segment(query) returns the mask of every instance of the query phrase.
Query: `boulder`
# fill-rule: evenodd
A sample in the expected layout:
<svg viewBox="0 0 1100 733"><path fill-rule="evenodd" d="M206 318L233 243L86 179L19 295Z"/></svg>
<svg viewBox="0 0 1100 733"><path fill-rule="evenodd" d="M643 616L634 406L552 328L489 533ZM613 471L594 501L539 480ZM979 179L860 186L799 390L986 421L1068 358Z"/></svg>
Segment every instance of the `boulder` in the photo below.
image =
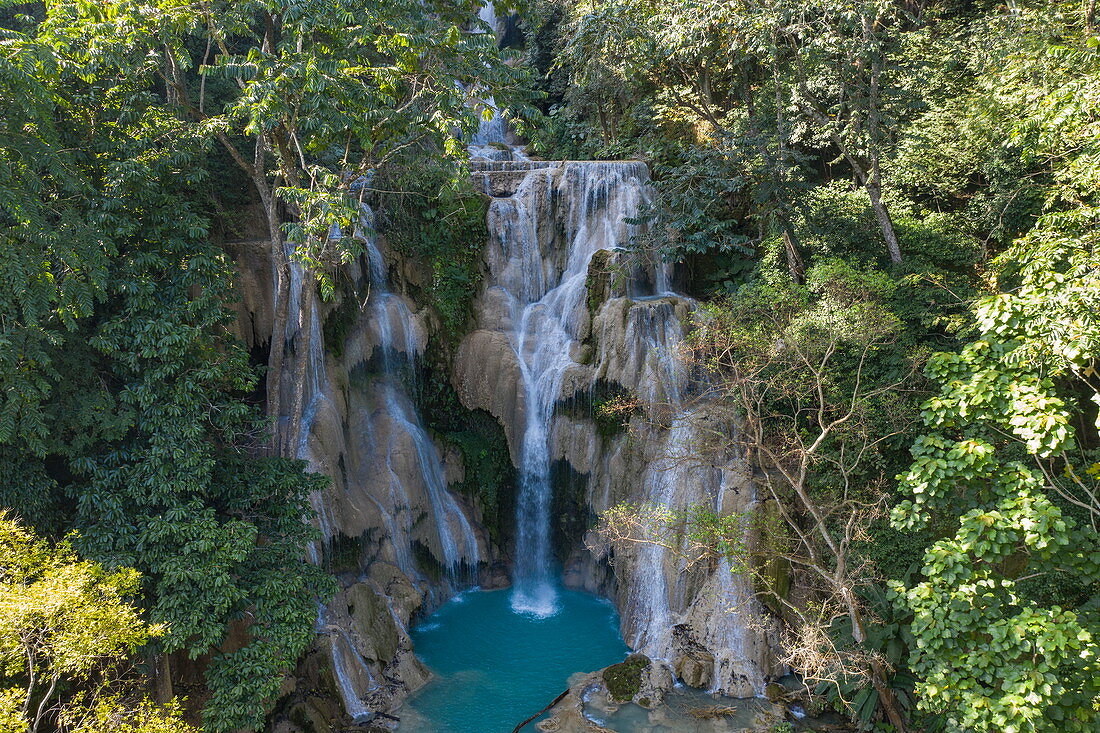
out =
<svg viewBox="0 0 1100 733"><path fill-rule="evenodd" d="M676 676L689 686L702 689L709 688L713 679L715 666L715 656L708 651L700 649L692 649L677 657L674 662L674 668Z"/></svg>
<svg viewBox="0 0 1100 733"><path fill-rule="evenodd" d="M353 624L353 629L357 636L356 642L357 650L364 658L385 665L395 656L401 639L401 632L387 603L385 598L376 593L369 583L361 582L350 587L347 592L347 608Z"/></svg>
<svg viewBox="0 0 1100 733"><path fill-rule="evenodd" d="M420 591L415 587L410 579L394 565L380 561L372 564L369 570L369 577L390 600L390 607L403 624L407 625L412 617L423 604L424 598Z"/></svg>

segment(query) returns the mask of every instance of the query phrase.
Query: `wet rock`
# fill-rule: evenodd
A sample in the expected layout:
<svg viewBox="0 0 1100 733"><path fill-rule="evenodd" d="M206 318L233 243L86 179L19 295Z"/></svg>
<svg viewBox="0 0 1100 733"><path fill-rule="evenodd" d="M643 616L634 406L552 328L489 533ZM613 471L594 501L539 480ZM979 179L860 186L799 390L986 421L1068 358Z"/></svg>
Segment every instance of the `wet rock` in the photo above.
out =
<svg viewBox="0 0 1100 733"><path fill-rule="evenodd" d="M385 673L386 678L400 681L400 688L396 693L402 698L419 689L429 682L433 675L431 671L416 657L411 640L404 635L391 662L386 666ZM376 707L380 710L390 709L390 705L386 704Z"/></svg>
<svg viewBox="0 0 1100 733"><path fill-rule="evenodd" d="M385 598L376 593L369 583L357 583L347 590L347 602L348 612L353 622L353 628L357 635L357 646L360 653L365 659L383 664L392 659L396 652L400 641L400 630Z"/></svg>
<svg viewBox="0 0 1100 733"><path fill-rule="evenodd" d="M777 703L787 697L788 691L783 685L775 682L769 682L764 689L764 695L771 703Z"/></svg>
<svg viewBox="0 0 1100 733"><path fill-rule="evenodd" d="M786 709L781 705L774 705L774 704L755 713L747 729L747 733L770 733L775 730L777 726L784 722L786 718Z"/></svg>
<svg viewBox="0 0 1100 733"><path fill-rule="evenodd" d="M505 430L514 464L518 465L519 440L524 424L525 409L520 368L507 334L499 331L479 330L467 335L459 345L454 362L452 382L463 405L468 409L484 409L498 419Z"/></svg>
<svg viewBox="0 0 1100 733"><path fill-rule="evenodd" d="M274 726L273 733L329 733L337 730L342 712L333 706L330 702L318 697L312 697L300 702L290 709L287 720L282 721Z"/></svg>
<svg viewBox="0 0 1100 733"><path fill-rule="evenodd" d="M709 688L713 679L715 666L715 656L708 651L697 649L683 654L674 660L674 667L676 676L689 686L701 689Z"/></svg>
<svg viewBox="0 0 1100 733"><path fill-rule="evenodd" d="M375 562L370 566L369 577L374 582L384 595L390 599L390 607L401 622L407 626L412 617L421 606L423 602L423 596L404 573L393 564L382 562Z"/></svg>
<svg viewBox="0 0 1100 733"><path fill-rule="evenodd" d="M634 697L634 702L643 707L652 709L663 703L668 691L675 685L675 679L667 664L653 659L643 672L639 690Z"/></svg>

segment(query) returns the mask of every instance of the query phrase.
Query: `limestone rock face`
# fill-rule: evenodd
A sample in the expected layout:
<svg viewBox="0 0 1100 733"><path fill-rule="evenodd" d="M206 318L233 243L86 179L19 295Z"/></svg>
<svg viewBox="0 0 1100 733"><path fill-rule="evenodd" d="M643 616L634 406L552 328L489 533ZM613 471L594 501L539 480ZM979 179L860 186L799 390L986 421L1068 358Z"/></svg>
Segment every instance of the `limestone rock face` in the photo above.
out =
<svg viewBox="0 0 1100 733"><path fill-rule="evenodd" d="M582 165L500 161L478 165L485 192L494 198L489 216L490 240L485 252L483 289L474 302L474 329L461 341L451 379L465 407L488 410L503 425L513 461L519 467L527 420L522 369L544 345L538 338L540 308L554 308L569 340L557 357L556 405L548 427L550 460L566 465L572 482L583 482L582 506L571 506L566 512L599 514L620 503L684 509L697 506L724 516L749 513L757 504L743 459L728 449L738 425L735 415L699 398L700 387L681 353L696 303L671 291L667 268L618 249L623 231L608 223L607 210L618 205L628 218L621 191L609 192L576 183L581 176L620 176L618 185L638 185L645 172L631 167L629 178L617 169ZM689 564L657 546L615 547L613 568L608 562L611 551L590 534L570 541L590 547L562 558L567 585L608 594L617 602L626 641L693 685L732 695L754 696L784 670L775 660L776 637L766 609L754 599L746 578L731 571L728 560ZM568 272L581 272L586 295L577 301L540 300ZM578 268L573 243L579 231L586 243L604 234L608 247L587 253L586 271ZM603 198L571 199L581 191L599 191ZM620 413L607 413L610 401L620 405ZM646 199L640 191L635 205Z"/></svg>
<svg viewBox="0 0 1100 733"><path fill-rule="evenodd" d="M271 276L271 264L268 249L270 245L266 238L232 242L226 247L227 253L233 260L237 270L236 285L237 302L230 304L236 315L234 323L235 335L250 348L268 344L270 340L274 315L274 287Z"/></svg>
<svg viewBox="0 0 1100 733"><path fill-rule="evenodd" d="M550 711L549 717L534 726L544 733L602 733L612 730L629 730L635 733L651 733L685 730L715 733L770 733L787 718L785 706L757 699L745 701L731 715L713 711L716 700L706 695L673 690L673 678L662 665L652 664L649 668L653 681L643 680L639 694L630 703L617 700L610 693L604 678L605 670L592 673L581 673L571 676L566 694Z"/></svg>
<svg viewBox="0 0 1100 733"><path fill-rule="evenodd" d="M319 303L308 318L302 311L301 271L292 267L287 335L290 344L280 386L284 414L277 416L281 425L289 424L295 374L306 373L297 457L331 480L310 498L323 539L312 549L311 559L332 569L344 587L322 612L322 624L312 663L307 659L298 670L302 689L289 696L301 724L322 731L321 719L338 722L342 717L307 699L309 688L343 701L345 720L364 722L399 705L404 696L425 683L430 674L416 658L406 628L416 614L447 599L478 567L494 561L484 530L476 524L476 512L448 490L449 481L462 481L465 469L458 453L446 454L427 432L399 374L424 352L433 319L404 294L391 292L382 243L366 238L367 255L346 266L336 303ZM266 241L232 243L228 249L239 269L236 331L249 347L259 349L271 344L275 285ZM418 276L406 262L400 269L400 280L411 281ZM309 665L330 670L327 677L310 671ZM362 231L374 231L364 221Z"/></svg>
<svg viewBox="0 0 1100 733"><path fill-rule="evenodd" d="M353 623L353 628L362 641L357 646L360 654L366 661L384 664L395 656L400 640L400 628L395 618L391 615L387 599L375 592L371 584L361 582L352 586L346 591L348 611Z"/></svg>
<svg viewBox="0 0 1100 733"><path fill-rule="evenodd" d="M679 355L696 303L671 291L668 268L627 253L624 222L648 200L645 164L630 162L599 164L520 161L513 158L473 166L491 201L481 289L473 304L473 326L462 338L452 360L450 380L465 408L489 412L502 425L514 465L521 463L528 420L552 407L546 426L549 458L575 488L560 516L589 517L624 502L678 509L701 507L727 517L753 511L756 495L743 458L729 449L738 424L735 415L699 398L700 386ZM460 586L459 573L481 567L486 587L504 585L507 562L478 524L479 510L446 489L466 478L459 453L448 451L428 434L399 376L424 349L438 320L406 295L427 286L430 275L386 251L383 241L367 240L367 255L348 266L349 287L336 304L320 305L308 319L299 311L301 278L292 281L287 338L293 342L281 389L284 406L292 403L291 377L304 362L307 383L298 456L332 481L311 498L323 538L312 558L333 568L344 587L324 612L316 651L317 678L342 698L347 718L360 724L393 707L430 676L413 654L407 628L412 618L441 602ZM689 684L729 695L755 695L784 670L775 662L776 639L767 613L726 559L691 563L656 545L606 548L583 521L571 521L573 553L563 557L567 585L607 594L621 610L624 638L651 659L638 699L655 700L675 674ZM229 247L240 272L237 332L250 347L261 349L270 343L275 299L264 243L242 242ZM535 358L553 361L554 379L528 403L523 380ZM538 335L552 325L561 334L560 353L541 354ZM293 695L303 720L325 715L300 687ZM569 272L568 297L542 301ZM570 248L580 238L588 245L580 256Z"/></svg>
<svg viewBox="0 0 1100 733"><path fill-rule="evenodd" d="M685 326L694 308L690 300L669 294L661 297L642 300L618 297L606 301L600 306L593 323L593 338L597 346L596 377L619 384L652 405L668 405L679 401L683 397L677 390L683 388L688 380L679 352Z"/></svg>
<svg viewBox="0 0 1100 733"><path fill-rule="evenodd" d="M465 408L486 410L500 421L507 436L513 463L519 464L518 448L525 419L525 405L518 360L507 334L499 330L479 329L467 335L459 345L454 362L452 382Z"/></svg>

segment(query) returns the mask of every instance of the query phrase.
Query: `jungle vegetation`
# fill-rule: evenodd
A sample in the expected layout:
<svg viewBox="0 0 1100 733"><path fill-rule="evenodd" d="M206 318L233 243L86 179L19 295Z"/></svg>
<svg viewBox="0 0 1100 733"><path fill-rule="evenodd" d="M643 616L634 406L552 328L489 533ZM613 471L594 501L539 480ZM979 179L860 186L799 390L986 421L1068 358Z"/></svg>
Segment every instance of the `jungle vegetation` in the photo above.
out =
<svg viewBox="0 0 1100 733"><path fill-rule="evenodd" d="M1100 236L1100 43L1095 2L1028 2L841 0L734 2L715 0L544 0L529 25L529 56L546 95L532 145L547 157L640 158L650 162L659 197L648 217L651 231L639 247L662 251L704 302L689 356L707 374L710 393L737 406L742 416L741 441L768 492L757 522L768 528L764 559L747 560L769 605L788 623L789 664L829 703L864 729L982 731L1093 730L1100 725L1098 483Z"/></svg>
<svg viewBox="0 0 1100 733"><path fill-rule="evenodd" d="M768 492L769 557L744 563L789 628L790 665L814 685L815 694L866 730L1095 731L1100 723L1100 375L1100 19L1095 0L535 0L518 3L523 37L503 51L476 27L476 0L0 0L0 505L12 513L0 520L0 721L5 730L259 730L287 672L312 639L317 605L331 583L304 555L314 536L307 497L321 482L293 458L302 419L302 374L280 391L285 354L310 347L308 330L287 329L284 296L263 353L250 353L231 330L234 268L224 248L250 217L266 230L280 294L302 267L307 311L335 297L339 269L360 254L350 231L365 196L390 202L406 254L425 259L435 276L426 296L450 331L462 328L474 285L480 205L465 183L463 143L493 96L539 156L555 159L645 159L658 193L637 248L676 263L680 280L703 304L690 349L717 396L738 407ZM173 701L171 665L196 662L206 671L199 701ZM399 195L371 190L374 181L401 182ZM136 680L158 680L152 698Z"/></svg>

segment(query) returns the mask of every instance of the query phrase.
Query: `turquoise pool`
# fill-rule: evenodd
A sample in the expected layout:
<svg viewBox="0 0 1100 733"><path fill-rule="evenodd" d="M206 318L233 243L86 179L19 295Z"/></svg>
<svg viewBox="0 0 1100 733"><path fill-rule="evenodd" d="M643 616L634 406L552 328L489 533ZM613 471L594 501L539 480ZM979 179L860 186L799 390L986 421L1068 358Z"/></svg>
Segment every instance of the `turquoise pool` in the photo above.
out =
<svg viewBox="0 0 1100 733"><path fill-rule="evenodd" d="M458 596L411 630L418 655L437 676L398 711L401 733L510 733L517 724L544 707L567 688L567 678L574 673L592 671L622 660L629 650L620 637L618 613L609 602L589 594L558 588L554 613L543 617L513 611L511 590L469 591Z"/></svg>

